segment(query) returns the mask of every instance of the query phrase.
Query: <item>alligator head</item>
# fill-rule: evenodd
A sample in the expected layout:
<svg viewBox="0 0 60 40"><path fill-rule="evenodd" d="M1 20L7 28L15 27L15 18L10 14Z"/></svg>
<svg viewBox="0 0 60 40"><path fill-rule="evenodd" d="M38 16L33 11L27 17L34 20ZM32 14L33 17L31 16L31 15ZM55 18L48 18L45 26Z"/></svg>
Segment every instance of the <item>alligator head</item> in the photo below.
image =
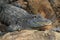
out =
<svg viewBox="0 0 60 40"><path fill-rule="evenodd" d="M34 17L33 15L33 18L29 20L28 21L29 25L32 27L40 27L48 25L52 25L52 21L48 19L44 18L43 17L39 15L35 15Z"/></svg>

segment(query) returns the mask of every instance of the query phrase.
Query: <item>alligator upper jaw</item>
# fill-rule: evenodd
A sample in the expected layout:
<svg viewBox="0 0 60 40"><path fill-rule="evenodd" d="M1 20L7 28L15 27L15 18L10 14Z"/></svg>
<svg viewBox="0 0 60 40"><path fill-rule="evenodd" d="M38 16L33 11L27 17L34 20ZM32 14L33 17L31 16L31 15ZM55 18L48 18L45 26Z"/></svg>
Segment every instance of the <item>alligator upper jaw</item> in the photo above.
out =
<svg viewBox="0 0 60 40"><path fill-rule="evenodd" d="M52 23L53 22L51 22L46 24L44 23L43 25L37 26L33 26L33 24L31 28L35 30L43 31L47 30L51 30L53 26Z"/></svg>
<svg viewBox="0 0 60 40"><path fill-rule="evenodd" d="M43 25L45 26L52 25L52 22L49 23L45 24Z"/></svg>
<svg viewBox="0 0 60 40"><path fill-rule="evenodd" d="M43 26L47 26L52 25L52 22L48 23L45 23L41 22L43 23L39 22L33 23L34 22L30 23L31 28L32 27L39 28Z"/></svg>
<svg viewBox="0 0 60 40"><path fill-rule="evenodd" d="M51 25L44 25L46 26L36 27L32 27L32 29L42 31L50 30L54 27Z"/></svg>

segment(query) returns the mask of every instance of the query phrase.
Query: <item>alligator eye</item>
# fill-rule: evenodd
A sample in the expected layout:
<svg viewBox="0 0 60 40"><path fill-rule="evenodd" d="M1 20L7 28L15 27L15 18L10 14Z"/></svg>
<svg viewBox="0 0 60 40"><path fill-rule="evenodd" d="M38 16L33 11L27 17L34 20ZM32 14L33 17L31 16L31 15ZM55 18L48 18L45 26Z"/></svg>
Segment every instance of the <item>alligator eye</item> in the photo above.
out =
<svg viewBox="0 0 60 40"><path fill-rule="evenodd" d="M33 17L36 18L36 16Z"/></svg>
<svg viewBox="0 0 60 40"><path fill-rule="evenodd" d="M59 8L60 8L60 7L56 7Z"/></svg>
<svg viewBox="0 0 60 40"><path fill-rule="evenodd" d="M36 18L36 16L32 16L32 18Z"/></svg>
<svg viewBox="0 0 60 40"><path fill-rule="evenodd" d="M26 2L27 2L27 0L23 0Z"/></svg>

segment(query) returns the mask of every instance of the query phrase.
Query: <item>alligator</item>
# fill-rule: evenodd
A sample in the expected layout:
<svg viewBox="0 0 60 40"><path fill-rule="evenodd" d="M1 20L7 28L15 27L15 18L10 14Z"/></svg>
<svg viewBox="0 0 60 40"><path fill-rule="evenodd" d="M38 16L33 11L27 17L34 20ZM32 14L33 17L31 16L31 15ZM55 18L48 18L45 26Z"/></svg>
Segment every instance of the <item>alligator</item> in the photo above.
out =
<svg viewBox="0 0 60 40"><path fill-rule="evenodd" d="M31 28L33 27L38 28L36 27L40 28L41 26L50 25L52 24L51 20L41 17L43 16L30 14L28 12L21 8L16 7L10 4L2 4L0 7L0 19L1 23L2 23L8 26L7 30L10 31L21 30L27 28Z"/></svg>
<svg viewBox="0 0 60 40"><path fill-rule="evenodd" d="M47 25L51 25L52 23L52 21L48 19L44 18L40 15L37 15L29 14L29 12L28 12L23 9L12 5L7 3L1 2L4 0L1 0L0 3L0 22L8 26L7 29L7 31L13 31L25 29L30 28L34 28L32 27L37 28L41 28L43 26Z"/></svg>

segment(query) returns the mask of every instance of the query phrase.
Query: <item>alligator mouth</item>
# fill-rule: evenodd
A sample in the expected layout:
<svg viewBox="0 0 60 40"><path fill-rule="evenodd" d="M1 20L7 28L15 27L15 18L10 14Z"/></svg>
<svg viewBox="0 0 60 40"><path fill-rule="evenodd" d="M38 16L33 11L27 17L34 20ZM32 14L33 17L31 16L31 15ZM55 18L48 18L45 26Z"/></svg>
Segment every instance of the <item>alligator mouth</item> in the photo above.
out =
<svg viewBox="0 0 60 40"><path fill-rule="evenodd" d="M30 23L29 23L31 27L38 27L45 26L52 25L52 22L51 21L47 22L36 22L30 21Z"/></svg>
<svg viewBox="0 0 60 40"><path fill-rule="evenodd" d="M48 23L46 25L46 22L44 26L52 25L52 22Z"/></svg>
<svg viewBox="0 0 60 40"><path fill-rule="evenodd" d="M31 27L32 29L41 31L50 30L52 29L52 25L44 25L46 26L36 27Z"/></svg>

